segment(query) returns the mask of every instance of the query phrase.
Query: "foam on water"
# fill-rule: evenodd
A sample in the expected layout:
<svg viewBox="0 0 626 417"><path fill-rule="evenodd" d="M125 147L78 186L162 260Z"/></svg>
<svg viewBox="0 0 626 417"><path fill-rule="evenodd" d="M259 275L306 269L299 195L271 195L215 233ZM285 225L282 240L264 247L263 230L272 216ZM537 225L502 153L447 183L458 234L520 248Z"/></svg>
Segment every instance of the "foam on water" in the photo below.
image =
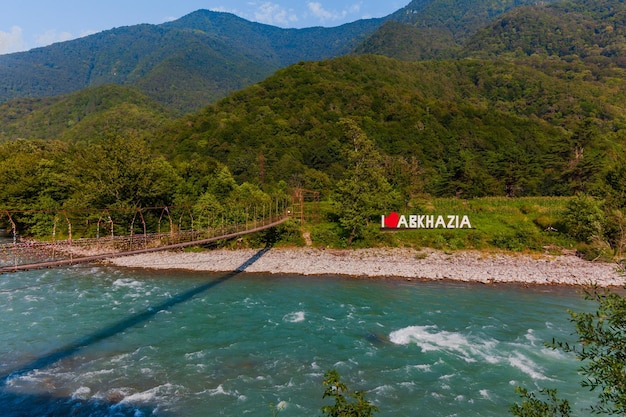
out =
<svg viewBox="0 0 626 417"><path fill-rule="evenodd" d="M299 311L297 312L293 312L288 314L283 317L283 321L288 322L294 323L303 322L305 319L305 312L303 311Z"/></svg>
<svg viewBox="0 0 626 417"><path fill-rule="evenodd" d="M226 396L238 396L239 394L235 392L232 392L225 390L222 384L220 384L214 389L209 389L205 391L211 396L225 395Z"/></svg>
<svg viewBox="0 0 626 417"><path fill-rule="evenodd" d="M508 363L513 367L518 369L534 379L535 380L552 380L548 377L542 373L542 369L528 357L518 352L513 352L511 356L508 359Z"/></svg>
<svg viewBox="0 0 626 417"><path fill-rule="evenodd" d="M184 389L181 387L170 383L166 383L141 392L134 392L127 395L120 402L121 404L128 403L136 404L139 403L153 403L151 404L162 403L176 397L176 392Z"/></svg>
<svg viewBox="0 0 626 417"><path fill-rule="evenodd" d="M459 332L439 331L437 326L411 326L394 331L389 334L389 340L393 343L400 345L407 345L413 343L419 346L423 352L442 351L458 355L468 362L475 362L480 359L487 361L489 363L495 363L499 360L493 354L497 345L496 341L492 340L476 338L471 339Z"/></svg>
<svg viewBox="0 0 626 417"><path fill-rule="evenodd" d="M443 330L439 330L437 326L411 326L394 331L389 334L389 340L393 343L399 345L406 345L415 344L424 352L439 352L461 358L468 363L484 362L491 365L498 365L507 364L531 377L536 380L544 380L551 379L543 374L543 370L533 360L516 350L511 351L502 343L495 340L474 335L465 335L458 332L451 332ZM532 346L536 339L529 338ZM527 336L533 334L529 332Z"/></svg>
<svg viewBox="0 0 626 417"><path fill-rule="evenodd" d="M111 284L116 287L133 288L141 288L143 285L143 283L134 279L128 278L118 278Z"/></svg>
<svg viewBox="0 0 626 417"><path fill-rule="evenodd" d="M81 386L72 393L71 396L72 399L79 399L84 400L88 399L91 395L91 391L92 392L90 388L85 386Z"/></svg>

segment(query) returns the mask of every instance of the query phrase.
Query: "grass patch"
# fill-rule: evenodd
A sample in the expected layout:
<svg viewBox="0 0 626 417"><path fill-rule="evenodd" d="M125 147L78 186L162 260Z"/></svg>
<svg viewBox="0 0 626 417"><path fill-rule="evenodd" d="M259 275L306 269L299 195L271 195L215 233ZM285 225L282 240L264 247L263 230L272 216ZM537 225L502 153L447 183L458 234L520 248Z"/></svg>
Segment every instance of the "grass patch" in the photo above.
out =
<svg viewBox="0 0 626 417"><path fill-rule="evenodd" d="M472 225L472 229L426 229L391 231L380 231L380 219L373 219L360 238L354 242L353 247L363 247L396 246L418 248L426 247L444 250L475 249L495 249L520 252L525 251L543 251L546 247L574 248L577 242L567 235L562 225L561 216L570 198L566 197L526 197L520 198L487 197L468 200L452 198L434 198L421 201L417 208L405 211L399 214L467 215ZM308 225L314 245L338 248L346 247L346 238L343 231L334 220L332 212L327 208L320 223Z"/></svg>

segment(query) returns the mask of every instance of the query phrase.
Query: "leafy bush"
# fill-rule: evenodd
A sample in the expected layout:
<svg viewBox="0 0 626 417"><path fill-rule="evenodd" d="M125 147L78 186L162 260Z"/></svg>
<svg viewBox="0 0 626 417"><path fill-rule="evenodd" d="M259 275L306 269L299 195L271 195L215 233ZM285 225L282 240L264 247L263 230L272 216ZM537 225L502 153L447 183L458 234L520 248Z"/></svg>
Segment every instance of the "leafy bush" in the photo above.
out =
<svg viewBox="0 0 626 417"><path fill-rule="evenodd" d="M521 251L526 248L523 242L519 238L518 236L505 233L499 233L491 239L489 243L495 247L501 249L509 250L514 251Z"/></svg>
<svg viewBox="0 0 626 417"><path fill-rule="evenodd" d="M346 241L343 237L343 231L338 223L322 223L322 224L313 226L311 229L311 239L314 246L327 246L335 248L342 248L346 246Z"/></svg>
<svg viewBox="0 0 626 417"><path fill-rule="evenodd" d="M273 234L272 238L274 245L299 246L304 246L305 244L299 225L295 221L291 220L274 228L270 229L265 233L266 235Z"/></svg>
<svg viewBox="0 0 626 417"><path fill-rule="evenodd" d="M564 216L564 222L569 235L578 240L586 243L590 243L594 237L601 238L604 233L605 216L601 207L601 203L591 196L584 194L579 194L567 204Z"/></svg>
<svg viewBox="0 0 626 417"><path fill-rule="evenodd" d="M512 414L518 417L570 417L571 409L567 400L561 400L556 397L557 391L553 389L544 389L540 390L540 394L546 396L548 400L542 400L533 393L522 387L517 387L516 392L520 397L524 399L521 404L513 404L511 408Z"/></svg>
<svg viewBox="0 0 626 417"><path fill-rule="evenodd" d="M323 394L323 398L329 397L334 399L334 405L322 406L323 417L370 417L380 410L366 400L362 391L357 391L349 394L347 387L340 379L338 372L335 369L325 372L323 384L327 386ZM348 402L346 395L356 400L353 402Z"/></svg>

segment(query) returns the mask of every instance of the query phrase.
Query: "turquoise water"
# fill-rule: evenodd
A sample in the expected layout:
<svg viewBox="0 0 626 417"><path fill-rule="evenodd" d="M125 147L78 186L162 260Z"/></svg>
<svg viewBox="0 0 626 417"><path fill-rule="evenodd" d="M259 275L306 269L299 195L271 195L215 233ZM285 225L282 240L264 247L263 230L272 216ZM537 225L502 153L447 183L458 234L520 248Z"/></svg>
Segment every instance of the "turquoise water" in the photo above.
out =
<svg viewBox="0 0 626 417"><path fill-rule="evenodd" d="M78 267L0 275L0 414L4 416L42 415L61 416L273 416L270 404L282 406L281 416L317 416L321 415L324 371L335 367L350 388L361 390L380 408L379 416L503 416L515 399L514 386L557 387L563 396L578 398L577 410L589 403L590 394L579 387L576 360L542 346L553 337L571 340L572 329L566 311L591 308L574 289L537 288L316 277L138 271L96 266Z"/></svg>

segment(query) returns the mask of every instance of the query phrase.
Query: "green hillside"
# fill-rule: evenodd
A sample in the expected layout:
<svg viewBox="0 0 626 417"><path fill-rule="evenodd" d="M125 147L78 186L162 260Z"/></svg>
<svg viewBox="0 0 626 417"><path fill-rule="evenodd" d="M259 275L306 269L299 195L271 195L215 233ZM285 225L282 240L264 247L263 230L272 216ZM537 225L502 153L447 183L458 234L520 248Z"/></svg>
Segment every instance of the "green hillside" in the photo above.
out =
<svg viewBox="0 0 626 417"><path fill-rule="evenodd" d="M360 53L372 53L405 60L414 61L429 59L448 59L458 56L466 42L477 32L490 24L500 16L511 10L538 3L534 0L414 0L408 5L389 16L386 24L382 26L356 49ZM556 0L549 0L541 3L552 3Z"/></svg>
<svg viewBox="0 0 626 417"><path fill-rule="evenodd" d="M466 45L464 55L485 58L500 56L518 57L533 56L555 56L570 60L580 59L591 65L599 66L618 65L622 67L626 66L626 4L620 0L574 1L516 9L478 32Z"/></svg>
<svg viewBox="0 0 626 417"><path fill-rule="evenodd" d="M105 86L47 100L17 100L0 105L4 139L0 144L0 176L6 181L0 192L3 209L39 209L178 206L191 207L204 219L209 206L228 214L230 205L263 200L263 192L282 197L293 186L319 191L323 199L332 201L323 216L333 223L314 230L315 242L341 244L381 242L374 217L394 209L425 209L431 197L473 198L484 196L570 196L583 191L606 200L608 211L626 206L625 77L595 79L563 62L551 61L554 74L519 63L470 59L413 63L371 55L295 64L196 113L180 119L173 119L147 98L127 87ZM538 228L564 222L558 213L545 217L539 210L524 231L514 226L460 236L452 232L444 246L477 247L491 242L502 248L539 247L547 241L536 236ZM17 217L20 227L34 233L49 231L51 218L34 214ZM601 234L618 246L620 211L609 211L606 218L611 220ZM350 194L362 216L349 220L343 214ZM349 224L370 225L368 230L357 230ZM581 201L595 211L594 202Z"/></svg>
<svg viewBox="0 0 626 417"><path fill-rule="evenodd" d="M276 182L282 180L316 189L329 189L333 182L342 178L346 162L341 151L346 145L339 122L342 118L353 118L385 156L389 175L396 173L397 185L403 189L443 196L471 197L489 195L569 195L577 191L588 191L601 181L605 171L624 150L625 104L624 79L615 78L610 85L585 79L584 73L571 73L569 78L548 75L529 66L508 63L472 60L408 63L376 56L355 56L314 63L301 63L280 71L271 77L169 127L159 138L166 153L185 160L212 157L227 165L238 179L256 182Z"/></svg>
<svg viewBox="0 0 626 417"><path fill-rule="evenodd" d="M85 89L73 94L39 99L17 99L0 104L0 142L18 139L34 139L57 140L78 143L92 143L105 136L107 132L117 132L123 135L144 136L164 124L166 120L171 120L174 116L157 103L132 88L110 84L102 86Z"/></svg>
<svg viewBox="0 0 626 417"><path fill-rule="evenodd" d="M409 18L431 8L435 2L410 3L414 9L400 22L388 22L368 41L401 55L402 60L373 54L353 54L334 59L297 62L250 86L243 87L254 74L247 71L251 51L242 46L246 35L275 66L293 58L302 39L327 33L321 27L289 33L300 39L290 44L287 32L235 19L232 23L240 26L242 38L232 37L231 48L218 39L231 16L201 12L166 27L135 27L149 39L158 30L164 38L196 36L187 49L160 56L135 56L108 75L123 74L130 86L107 84L56 97L15 99L0 104L0 175L6 183L0 190L0 200L6 209L178 206L192 209L206 221L215 209L229 216L235 204L285 197L294 186L319 191L325 202L325 217L332 226L315 231L323 236L340 236L341 244L379 240L375 217L391 210L424 209L434 197L464 199L483 197L580 196L571 212L580 215L569 236L600 249L610 247L620 253L626 246L626 179L626 76L619 52L624 32L623 5L617 0L588 4L586 0L555 5L519 7L472 36L467 30L453 49L463 58L415 61L410 57L423 53L428 42L432 53L446 52L445 37L415 42L421 29ZM523 232L513 226L501 240L481 234L479 242L498 241L502 247L530 244L525 234L565 221L554 213L542 219L539 209ZM378 23L365 21L336 30L354 36L335 45L340 52ZM181 118L177 112L193 103L214 100L226 89L239 89L215 103ZM35 233L43 220L26 214L19 225ZM323 54L326 49L314 42L305 54ZM594 226L589 234L576 232L584 222ZM361 225L369 225L375 239L369 241ZM93 68L92 75L104 82L111 79ZM51 64L48 70L63 73L67 68ZM478 245L463 237L464 246ZM284 55L271 52L278 44Z"/></svg>
<svg viewBox="0 0 626 417"><path fill-rule="evenodd" d="M417 61L450 57L453 53L455 42L450 31L441 27L420 28L410 24L389 20L382 25L379 29L356 48L354 53L361 54L373 54L386 56L407 61Z"/></svg>
<svg viewBox="0 0 626 417"><path fill-rule="evenodd" d="M361 20L333 28L284 29L247 21L231 14L199 10L174 21L159 25L144 24L113 29L82 38L24 52L0 56L0 103L14 98L35 97L40 98L70 93L88 87L112 83L133 86L172 110L184 113L195 111L246 86L259 82L280 68L302 61L316 61L342 56L351 53L384 55L410 61L450 58L459 55L467 39L508 11L529 4L534 4L534 0L463 0L416 0L386 18Z"/></svg>

